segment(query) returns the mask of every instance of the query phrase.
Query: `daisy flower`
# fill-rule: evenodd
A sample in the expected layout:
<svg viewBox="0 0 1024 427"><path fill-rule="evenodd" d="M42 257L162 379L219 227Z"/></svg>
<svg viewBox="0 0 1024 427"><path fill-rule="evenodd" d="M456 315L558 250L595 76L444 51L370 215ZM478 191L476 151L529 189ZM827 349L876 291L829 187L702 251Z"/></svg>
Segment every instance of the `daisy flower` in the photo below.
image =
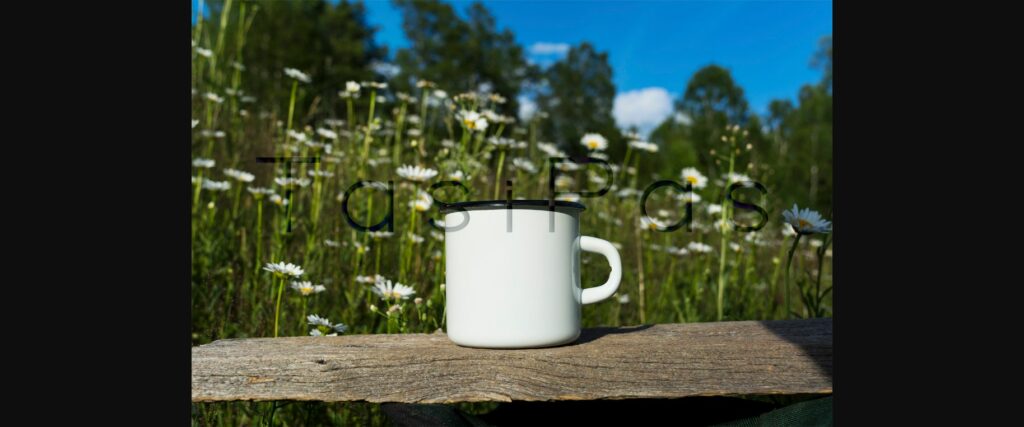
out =
<svg viewBox="0 0 1024 427"><path fill-rule="evenodd" d="M793 227L796 232L802 235L817 233L829 233L831 230L831 222L823 219L819 213L807 208L800 210L796 204L794 204L792 210L783 212L783 216L786 222Z"/></svg>
<svg viewBox="0 0 1024 427"><path fill-rule="evenodd" d="M607 140L601 135L596 133L586 133L581 139L580 143L592 151L599 150L603 150L607 148L608 144Z"/></svg>
<svg viewBox="0 0 1024 427"><path fill-rule="evenodd" d="M273 203L279 206L287 206L290 202L286 199L277 194L274 194L270 195L269 200Z"/></svg>
<svg viewBox="0 0 1024 427"><path fill-rule="evenodd" d="M797 233L792 226L788 223L784 223L782 227L782 233L784 237L791 237L796 235Z"/></svg>
<svg viewBox="0 0 1024 427"><path fill-rule="evenodd" d="M324 138L332 140L338 140L338 134L330 129L322 128L318 128L316 131L318 135Z"/></svg>
<svg viewBox="0 0 1024 427"><path fill-rule="evenodd" d="M507 99L499 94L495 93L494 93L489 96L489 97L491 101L496 103L499 104L504 104L507 100Z"/></svg>
<svg viewBox="0 0 1024 427"><path fill-rule="evenodd" d="M328 318L321 317L315 314L311 314L307 316L307 324L315 326L324 326L329 328L333 327Z"/></svg>
<svg viewBox="0 0 1024 427"><path fill-rule="evenodd" d="M516 168L524 171L531 174L536 174L538 171L536 167L530 160L525 158L517 157L512 160L513 164Z"/></svg>
<svg viewBox="0 0 1024 427"><path fill-rule="evenodd" d="M628 294L623 294L619 296L618 295L617 299L620 304L627 304L631 301Z"/></svg>
<svg viewBox="0 0 1024 427"><path fill-rule="evenodd" d="M446 92L442 90L433 90L432 95L436 98L440 99L444 99L448 96Z"/></svg>
<svg viewBox="0 0 1024 427"><path fill-rule="evenodd" d="M207 49L199 47L198 48L197 46L196 51L199 55L204 57L206 58L210 58L214 55L213 54L212 50Z"/></svg>
<svg viewBox="0 0 1024 427"><path fill-rule="evenodd" d="M291 188L296 186L301 187L305 187L309 185L311 181L307 178L281 177L276 177L274 181L276 184L285 188Z"/></svg>
<svg viewBox="0 0 1024 427"><path fill-rule="evenodd" d="M255 179L255 175L244 171L229 168L224 170L224 174L241 182L251 182Z"/></svg>
<svg viewBox="0 0 1024 427"><path fill-rule="evenodd" d="M312 177L322 177L329 178L334 176L334 173L326 170L320 171L313 170L309 170L308 169L307 174Z"/></svg>
<svg viewBox="0 0 1024 427"><path fill-rule="evenodd" d="M354 81L347 81L346 83L345 92L346 92L350 94L358 94L361 88L360 84Z"/></svg>
<svg viewBox="0 0 1024 427"><path fill-rule="evenodd" d="M571 176L565 175L558 175L555 180L555 184L556 188L569 188L575 184L575 180Z"/></svg>
<svg viewBox="0 0 1024 427"><path fill-rule="evenodd" d="M707 212L710 214L718 214L722 212L722 206L719 204L709 204L707 207Z"/></svg>
<svg viewBox="0 0 1024 427"><path fill-rule="evenodd" d="M657 153L659 149L658 145L649 142L643 141L630 141L629 146L637 150L643 151L651 153Z"/></svg>
<svg viewBox="0 0 1024 427"><path fill-rule="evenodd" d="M403 165L396 170L396 172L399 176L412 181L423 182L428 180L437 175L438 171L428 168L424 168L418 165L414 166L407 165Z"/></svg>
<svg viewBox="0 0 1024 427"><path fill-rule="evenodd" d="M204 178L201 188L214 191L225 191L229 190L231 186L229 181L215 181Z"/></svg>
<svg viewBox="0 0 1024 427"><path fill-rule="evenodd" d="M211 159L199 158L195 158L192 163L193 166L199 168L212 168L215 164L215 160Z"/></svg>
<svg viewBox="0 0 1024 427"><path fill-rule="evenodd" d="M681 256L687 255L690 252L685 248L673 248L673 249L670 253L674 255Z"/></svg>
<svg viewBox="0 0 1024 427"><path fill-rule="evenodd" d="M361 82L362 86L366 86L375 89L386 89L387 87L387 83L375 82L363 81L365 82Z"/></svg>
<svg viewBox="0 0 1024 427"><path fill-rule="evenodd" d="M343 323L338 323L333 326L332 329L338 333L343 333L347 332L348 328L348 326Z"/></svg>
<svg viewBox="0 0 1024 427"><path fill-rule="evenodd" d="M414 208L417 212L424 212L430 209L433 203L433 198L427 193L421 190L420 190L417 195L416 199L409 202L409 206Z"/></svg>
<svg viewBox="0 0 1024 427"><path fill-rule="evenodd" d="M379 275L367 276L358 275L355 279L357 283L362 283L371 284L387 280L384 277L378 274Z"/></svg>
<svg viewBox="0 0 1024 427"><path fill-rule="evenodd" d="M206 99L213 102L218 103L218 104L223 103L224 99L216 94L211 92L207 92L205 95Z"/></svg>
<svg viewBox="0 0 1024 427"><path fill-rule="evenodd" d="M447 177L449 180L461 182L466 178L465 174L460 170L458 170L448 174Z"/></svg>
<svg viewBox="0 0 1024 427"><path fill-rule="evenodd" d="M301 71L293 68L284 68L284 72L287 76L295 79L301 82L306 83L310 83L311 81L310 77Z"/></svg>
<svg viewBox="0 0 1024 427"><path fill-rule="evenodd" d="M555 144L546 142L537 142L537 148L542 151L546 154L551 157L564 157L566 154L559 150Z"/></svg>
<svg viewBox="0 0 1024 427"><path fill-rule="evenodd" d="M290 286L293 289L299 292L304 296L310 295L314 293L318 293L322 292L326 290L325 286L321 285L314 285L309 281L293 281Z"/></svg>
<svg viewBox="0 0 1024 427"><path fill-rule="evenodd" d="M280 262L278 263L267 263L263 270L268 271L279 277L289 276L294 277L299 277L305 273L302 267L290 263Z"/></svg>
<svg viewBox="0 0 1024 427"><path fill-rule="evenodd" d="M635 197L641 193L636 189L627 187L617 191L616 193L617 197L624 198Z"/></svg>
<svg viewBox="0 0 1024 427"><path fill-rule="evenodd" d="M383 300L387 300L391 299L395 300L402 299L407 299L416 293L411 287L389 280L381 278L381 280L377 281L371 290Z"/></svg>
<svg viewBox="0 0 1024 427"><path fill-rule="evenodd" d="M458 117L464 127L472 131L485 131L488 125L487 118L482 117L478 112L463 110L459 112Z"/></svg>
<svg viewBox="0 0 1024 427"><path fill-rule="evenodd" d="M515 139L510 138L498 137L493 136L488 139L488 143L495 146L499 148L509 148L513 147L516 143Z"/></svg>
<svg viewBox="0 0 1024 427"><path fill-rule="evenodd" d="M666 229L668 224L658 219L645 216L641 218L641 228L642 228L654 231L662 230Z"/></svg>
<svg viewBox="0 0 1024 427"><path fill-rule="evenodd" d="M575 193L566 193L557 195L554 200L560 201L575 202L579 202L581 198L579 194Z"/></svg>
<svg viewBox="0 0 1024 427"><path fill-rule="evenodd" d="M256 199L262 199L263 196L276 194L274 190L272 189L261 187L247 187L247 191L255 196Z"/></svg>
<svg viewBox="0 0 1024 427"><path fill-rule="evenodd" d="M581 169L580 165L572 161L564 161L558 163L557 166L559 170L565 172L569 172L576 171Z"/></svg>
<svg viewBox="0 0 1024 427"><path fill-rule="evenodd" d="M696 193L690 192L685 192L677 194L676 199L683 203L699 203L702 199L700 195Z"/></svg>
<svg viewBox="0 0 1024 427"><path fill-rule="evenodd" d="M383 231L372 231L374 232L369 232L369 234L373 239L378 240L391 237L393 234L393 232Z"/></svg>
<svg viewBox="0 0 1024 427"><path fill-rule="evenodd" d="M425 238L416 234L410 233L409 232L408 236L411 241L415 244L419 244L425 241Z"/></svg>
<svg viewBox="0 0 1024 427"><path fill-rule="evenodd" d="M307 141L308 137L305 133L296 131L291 129L287 129L286 133L289 138L301 143Z"/></svg>
<svg viewBox="0 0 1024 427"><path fill-rule="evenodd" d="M707 183L708 179L703 175L695 168L691 167L686 167L681 172L681 176L683 180L690 184L696 189L701 189L705 187Z"/></svg>
<svg viewBox="0 0 1024 427"><path fill-rule="evenodd" d="M194 119L192 119L191 122L191 127L194 128L200 123L200 120Z"/></svg>
<svg viewBox="0 0 1024 427"><path fill-rule="evenodd" d="M342 246L339 242L328 239L324 239L324 244L329 247L333 247L336 248Z"/></svg>
<svg viewBox="0 0 1024 427"><path fill-rule="evenodd" d="M713 250L711 246L703 243L697 242L691 242L686 246L689 251L700 253L709 253Z"/></svg>
<svg viewBox="0 0 1024 427"><path fill-rule="evenodd" d="M744 174L734 173L727 173L726 177L729 184L739 182L744 182L753 181L750 177Z"/></svg>

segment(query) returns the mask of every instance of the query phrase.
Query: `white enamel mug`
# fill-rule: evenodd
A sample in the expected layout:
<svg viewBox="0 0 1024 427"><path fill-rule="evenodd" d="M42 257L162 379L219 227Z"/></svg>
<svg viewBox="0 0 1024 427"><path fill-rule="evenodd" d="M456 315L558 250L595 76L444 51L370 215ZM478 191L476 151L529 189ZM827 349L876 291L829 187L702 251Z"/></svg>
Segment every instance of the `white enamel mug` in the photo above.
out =
<svg viewBox="0 0 1024 427"><path fill-rule="evenodd" d="M602 301L616 293L621 277L621 261L618 251L608 241L579 234L579 215L586 207L577 203L556 201L554 211L549 210L548 200L514 200L509 204L505 201L485 201L454 203L444 207L446 264L446 312L447 336L457 345L484 348L529 348L561 345L575 341L580 333L581 305ZM604 254L611 267L610 277L602 286L581 289L580 250Z"/></svg>

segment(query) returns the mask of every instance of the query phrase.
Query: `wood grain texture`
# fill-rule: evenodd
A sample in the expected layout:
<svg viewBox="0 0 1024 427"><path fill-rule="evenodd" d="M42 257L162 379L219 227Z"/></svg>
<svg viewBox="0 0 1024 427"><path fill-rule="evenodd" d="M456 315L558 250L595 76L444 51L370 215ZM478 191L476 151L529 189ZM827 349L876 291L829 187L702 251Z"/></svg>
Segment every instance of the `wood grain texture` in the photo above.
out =
<svg viewBox="0 0 1024 427"><path fill-rule="evenodd" d="M832 394L832 319L757 322L753 321L650 325L631 327L585 329L576 343L554 348L519 350L495 350L464 348L451 343L444 334L360 335L333 337L300 337L222 340L192 348L192 401L265 400L293 400L440 403L480 401L542 401L790 394Z"/></svg>

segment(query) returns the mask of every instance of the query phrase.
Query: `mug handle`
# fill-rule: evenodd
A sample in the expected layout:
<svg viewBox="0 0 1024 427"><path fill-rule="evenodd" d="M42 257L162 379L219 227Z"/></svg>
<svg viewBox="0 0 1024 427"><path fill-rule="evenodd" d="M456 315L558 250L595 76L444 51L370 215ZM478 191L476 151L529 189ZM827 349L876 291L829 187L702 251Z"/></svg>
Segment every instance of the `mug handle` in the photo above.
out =
<svg viewBox="0 0 1024 427"><path fill-rule="evenodd" d="M615 293L620 283L622 271L620 255L615 247L608 241L593 237L587 236L580 236L580 246L581 250L589 252L598 253L606 257L611 267L609 279L603 285L596 287L583 289L582 294L582 304L589 304L598 302L608 298Z"/></svg>

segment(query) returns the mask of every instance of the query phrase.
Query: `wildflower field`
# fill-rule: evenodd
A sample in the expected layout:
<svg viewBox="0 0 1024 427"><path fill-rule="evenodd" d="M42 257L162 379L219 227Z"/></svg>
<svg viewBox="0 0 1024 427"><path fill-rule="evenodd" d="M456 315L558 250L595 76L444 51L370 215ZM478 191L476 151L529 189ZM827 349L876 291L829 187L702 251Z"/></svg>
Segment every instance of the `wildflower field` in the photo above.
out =
<svg viewBox="0 0 1024 427"><path fill-rule="evenodd" d="M364 63L358 72L333 72L322 57L283 64L287 56L259 52L285 52L305 46L270 46L260 29L275 27L259 20L289 7L303 13L305 6L230 1L214 3L214 13L194 23L192 44L191 317L194 346L225 338L367 334L431 333L445 327L445 258L441 202L501 199L548 199L552 177L557 199L582 202L580 233L612 241L622 254L623 278L616 298L583 307L583 327L831 316L831 90L825 83L809 85L800 105L781 105L777 117L734 112L726 103L700 102L709 93L695 86L692 99L682 99L677 113L647 136L603 122L579 120L564 112L567 92L585 99L591 91L551 88L530 114L520 114L518 93L502 93L500 84L443 80L427 68L404 67L398 75ZM385 423L376 404L242 402L194 405L193 422L202 425ZM610 269L600 255L583 253L581 257L583 287L602 284ZM329 9L358 23L360 5L343 2ZM670 179L691 192L664 185L650 192L643 215L640 201L651 184ZM349 221L368 226L380 223L392 212L392 224L371 232L356 229ZM538 73L576 71L571 52L562 69L555 65ZM609 170L596 163L549 160L569 157L605 160ZM739 182L733 196L742 206L729 202L726 189ZM461 183L468 192L455 186L431 187L446 180ZM466 404L463 409L482 412L493 406ZM554 75L537 80L559 85ZM689 86L701 84L700 76L692 76ZM605 189L604 195L580 196ZM580 56L593 47L580 46ZM550 102L554 92L563 102Z"/></svg>

